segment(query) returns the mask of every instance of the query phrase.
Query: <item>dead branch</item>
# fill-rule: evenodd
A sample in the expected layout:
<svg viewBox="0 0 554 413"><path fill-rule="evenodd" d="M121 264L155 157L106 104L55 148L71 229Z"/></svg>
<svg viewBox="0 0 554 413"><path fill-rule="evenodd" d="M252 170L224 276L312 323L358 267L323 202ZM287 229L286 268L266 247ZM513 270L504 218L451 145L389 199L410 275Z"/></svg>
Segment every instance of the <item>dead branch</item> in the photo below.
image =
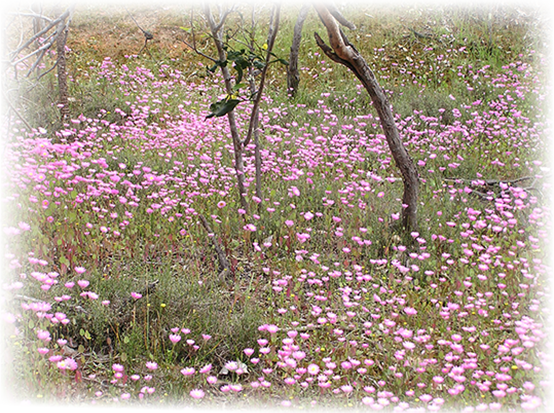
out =
<svg viewBox="0 0 554 413"><path fill-rule="evenodd" d="M27 13L15 12L11 12L7 14L11 15L18 16L35 18L36 19L40 19L44 20L48 22L52 22L52 19L49 18L43 15L38 14L34 13Z"/></svg>
<svg viewBox="0 0 554 413"><path fill-rule="evenodd" d="M36 50L28 55L17 59L21 52L26 49L43 36L55 27L58 26L55 34L50 36L50 42L47 43L50 48L69 24L73 16L73 14L77 5L77 0L72 0L69 6L58 18L51 20L49 25L29 38L29 39L14 50L10 52L8 57L2 59L2 76L9 67L15 66L19 63L42 51L43 47Z"/></svg>
<svg viewBox="0 0 554 413"><path fill-rule="evenodd" d="M525 181L530 181L534 184L537 179L535 176L525 176L511 180L505 180L489 179L485 180L481 179L476 179L454 178L445 178L444 180L448 182L463 183L470 183L468 184L473 187L477 187L488 186L486 187L494 186L498 186L501 184L513 184Z"/></svg>
<svg viewBox="0 0 554 413"><path fill-rule="evenodd" d="M4 99L7 103L9 107L15 114L25 125L29 131L33 129L32 128L31 126L26 120L19 112L5 95L4 94Z"/></svg>

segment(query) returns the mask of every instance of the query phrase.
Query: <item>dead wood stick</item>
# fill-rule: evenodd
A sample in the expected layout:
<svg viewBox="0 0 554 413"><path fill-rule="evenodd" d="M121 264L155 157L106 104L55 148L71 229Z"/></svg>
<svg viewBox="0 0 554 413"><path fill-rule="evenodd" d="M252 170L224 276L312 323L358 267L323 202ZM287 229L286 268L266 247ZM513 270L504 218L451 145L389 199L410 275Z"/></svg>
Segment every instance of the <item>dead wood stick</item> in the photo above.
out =
<svg viewBox="0 0 554 413"><path fill-rule="evenodd" d="M210 236L212 243L217 254L221 273L220 271L219 277L222 279L231 271L230 265L224 252L209 224L207 220L203 215L199 215L200 220L203 226L206 230L209 236L210 234L213 236Z"/></svg>
<svg viewBox="0 0 554 413"><path fill-rule="evenodd" d="M7 99L5 95L4 96L6 101L9 107L15 114L24 124L29 130L32 130L32 127L18 111L12 103Z"/></svg>
<svg viewBox="0 0 554 413"><path fill-rule="evenodd" d="M480 186L485 185L487 186L498 185L501 183L511 184L516 183L527 180L534 180L537 178L533 176L526 176L518 178L511 180L497 180L489 179L491 180L475 179L453 178L445 178L445 181L454 182L463 181L461 182L469 182L473 186ZM481 183L483 184L478 184Z"/></svg>

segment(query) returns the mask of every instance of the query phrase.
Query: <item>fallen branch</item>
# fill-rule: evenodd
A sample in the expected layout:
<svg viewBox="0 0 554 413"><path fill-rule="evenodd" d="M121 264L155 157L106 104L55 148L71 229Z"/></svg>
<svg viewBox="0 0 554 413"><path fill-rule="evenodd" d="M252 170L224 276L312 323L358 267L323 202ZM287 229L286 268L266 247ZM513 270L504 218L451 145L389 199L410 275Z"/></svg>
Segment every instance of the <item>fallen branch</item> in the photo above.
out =
<svg viewBox="0 0 554 413"><path fill-rule="evenodd" d="M508 184L512 184L528 180L536 181L537 178L533 176L526 176L518 178L511 180L499 180L491 179L487 180L477 179L452 178L445 178L445 181L455 182L457 183L461 181L466 183L469 182L471 186L475 187L482 186L493 186L503 184L501 183Z"/></svg>
<svg viewBox="0 0 554 413"><path fill-rule="evenodd" d="M471 193L486 201L494 201L498 195L498 194L494 192L500 190L501 194L504 190L501 185L511 186L520 182L531 181L530 185L524 187L520 185L520 188L526 191L536 191L540 196L544 196L541 190L535 187L538 177L534 176L524 176L522 177L510 180L486 179L475 179L453 178L445 178L445 182L452 182L458 184L463 184L467 185L472 189ZM488 194L478 190L475 188L484 188L489 190Z"/></svg>

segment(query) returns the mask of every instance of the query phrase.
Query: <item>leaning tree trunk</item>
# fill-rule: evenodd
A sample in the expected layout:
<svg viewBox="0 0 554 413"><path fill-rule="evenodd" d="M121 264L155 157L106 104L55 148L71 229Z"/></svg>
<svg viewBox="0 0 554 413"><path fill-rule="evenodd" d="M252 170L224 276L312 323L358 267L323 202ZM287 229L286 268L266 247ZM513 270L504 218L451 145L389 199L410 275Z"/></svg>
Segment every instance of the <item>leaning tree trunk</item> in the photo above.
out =
<svg viewBox="0 0 554 413"><path fill-rule="evenodd" d="M60 115L61 123L63 123L69 115L68 98L67 76L66 67L66 58L65 49L68 31L65 20L59 23L57 30L59 31L57 39L57 71L58 77L59 99Z"/></svg>
<svg viewBox="0 0 554 413"><path fill-rule="evenodd" d="M309 5L304 5L301 9L297 18L294 28L292 45L290 49L289 64L287 68L287 91L291 96L295 96L300 80L298 69L298 59L299 51L302 35L302 31L303 25L309 10Z"/></svg>
<svg viewBox="0 0 554 413"><path fill-rule="evenodd" d="M314 5L321 19L327 30L331 47L325 44L318 34L314 33L317 44L329 58L336 62L344 65L350 69L361 82L369 94L379 117L381 125L394 160L402 175L404 187L402 217L402 223L405 230L412 230L417 228L417 205L419 186L419 178L414 163L403 144L396 126L389 102L383 90L380 86L375 76L364 59L352 44L348 40L338 25L336 18L346 25L336 9L333 10L323 5Z"/></svg>

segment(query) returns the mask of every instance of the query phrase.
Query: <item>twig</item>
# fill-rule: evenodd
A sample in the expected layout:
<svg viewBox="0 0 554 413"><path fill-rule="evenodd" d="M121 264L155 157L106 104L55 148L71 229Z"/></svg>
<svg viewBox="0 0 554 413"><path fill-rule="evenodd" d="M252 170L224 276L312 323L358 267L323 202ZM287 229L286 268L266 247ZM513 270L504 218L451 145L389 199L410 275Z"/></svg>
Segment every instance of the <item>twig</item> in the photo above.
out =
<svg viewBox="0 0 554 413"><path fill-rule="evenodd" d="M274 9L271 18L267 42L268 47L267 47L265 64L261 72L260 84L257 91L253 106L247 135L243 142L243 147L246 147L250 141L255 128L258 126L259 110L263 90L272 50L274 45L279 26L280 14L280 9L277 4Z"/></svg>
<svg viewBox="0 0 554 413"><path fill-rule="evenodd" d="M235 6L234 6L229 9L226 10L221 17L219 22L215 28L214 31L217 32L220 30L229 14L230 14L235 11Z"/></svg>
<svg viewBox="0 0 554 413"><path fill-rule="evenodd" d="M197 54L215 63L219 62L218 61L218 60L208 55L207 55L199 50L198 49L196 45L196 38L194 29L194 25L193 18L194 11L192 8L190 18L191 30L192 44L188 43L185 39L180 39L183 43Z"/></svg>
<svg viewBox="0 0 554 413"><path fill-rule="evenodd" d="M4 94L4 98L10 108L16 115L25 125L29 130L32 130L32 127L18 111Z"/></svg>
<svg viewBox="0 0 554 413"><path fill-rule="evenodd" d="M230 265L224 252L215 236L212 236L211 239L215 250L218 256L219 263L220 267L220 272L219 276L222 280L231 270ZM199 215L200 220L203 226L209 234L214 234L207 220L203 215Z"/></svg>
<svg viewBox="0 0 554 413"><path fill-rule="evenodd" d="M134 18L127 8L125 8L127 12L136 25L143 33L145 38L145 42L143 47L141 49L138 54L141 54L144 49L146 49L152 59L154 59L152 55L147 47L147 43L148 41L153 39L154 37L152 33L143 29Z"/></svg>
<svg viewBox="0 0 554 413"><path fill-rule="evenodd" d="M49 18L43 15L32 13L18 13L10 12L9 15L19 16L37 18L42 19L47 21L48 22L52 22L52 19Z"/></svg>
<svg viewBox="0 0 554 413"><path fill-rule="evenodd" d="M433 35L425 34L417 32L415 29L411 28L409 29L416 37L421 38L429 39L433 39L436 37Z"/></svg>
<svg viewBox="0 0 554 413"><path fill-rule="evenodd" d="M15 58L16 55L27 47L34 41L54 27L59 23L65 19L70 16L71 10L69 9L56 19L51 22L48 26L33 36L24 44L14 51L9 54L13 57L11 59Z"/></svg>
<svg viewBox="0 0 554 413"><path fill-rule="evenodd" d="M193 45L189 44L188 42L183 39L178 39L181 41L188 47L196 53L201 56L208 59L215 63L218 61L212 57L205 54L199 50L197 49L195 44Z"/></svg>

